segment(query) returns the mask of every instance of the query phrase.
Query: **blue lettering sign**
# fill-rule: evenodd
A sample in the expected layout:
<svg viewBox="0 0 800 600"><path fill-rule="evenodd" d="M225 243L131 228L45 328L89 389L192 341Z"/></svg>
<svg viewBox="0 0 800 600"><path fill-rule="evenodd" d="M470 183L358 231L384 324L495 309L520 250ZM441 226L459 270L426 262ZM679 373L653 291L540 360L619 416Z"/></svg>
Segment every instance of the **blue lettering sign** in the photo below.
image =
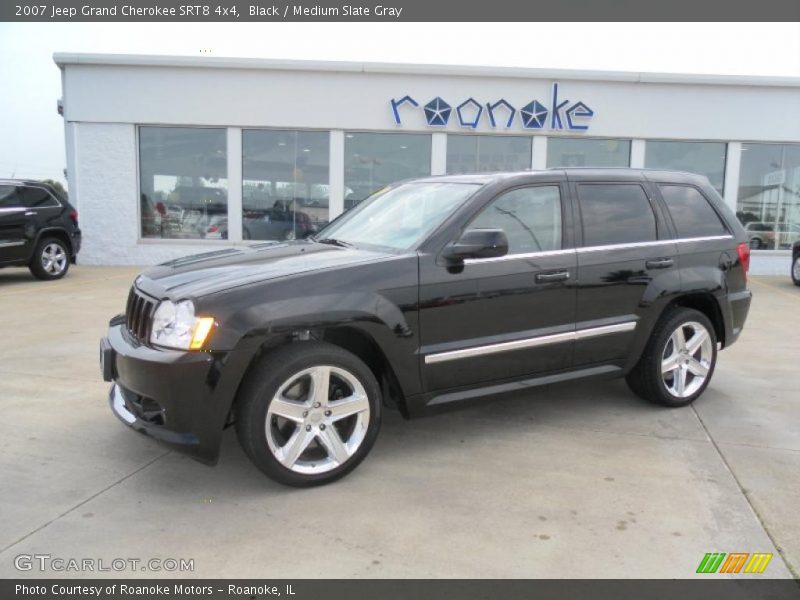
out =
<svg viewBox="0 0 800 600"><path fill-rule="evenodd" d="M511 128L518 114L522 128L541 130L546 129L557 130L586 131L590 126L585 122L594 116L594 111L582 101L572 102L568 99L559 99L559 83L553 82L550 107L534 98L519 110L506 100L502 98L494 102L482 103L471 97L456 105L455 110L458 126L470 129L477 129L485 112L488 117L488 126L494 129L499 127ZM446 127L453 111L452 105L444 99L437 96L422 106L423 115L428 126L435 127ZM390 103L395 125L403 125L399 109L407 104L414 109L420 108L420 103L408 94L398 99L391 99Z"/></svg>

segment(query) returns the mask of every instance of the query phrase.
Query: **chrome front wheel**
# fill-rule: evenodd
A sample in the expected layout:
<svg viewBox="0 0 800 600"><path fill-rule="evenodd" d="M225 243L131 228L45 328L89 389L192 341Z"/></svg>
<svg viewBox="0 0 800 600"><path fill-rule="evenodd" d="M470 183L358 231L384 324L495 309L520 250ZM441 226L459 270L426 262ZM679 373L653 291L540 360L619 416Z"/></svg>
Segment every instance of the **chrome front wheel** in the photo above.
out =
<svg viewBox="0 0 800 600"><path fill-rule="evenodd" d="M381 418L381 389L374 373L360 357L340 347L321 341L303 341L276 348L262 356L252 367L238 394L235 412L237 436L243 448L257 467L270 477L284 484L300 487L324 484L335 480L350 472L366 457L378 434Z"/></svg>
<svg viewBox="0 0 800 600"><path fill-rule="evenodd" d="M668 392L676 398L688 398L698 391L703 385L708 377L713 359L713 354L712 338L705 326L698 322L690 321L679 325L670 336L663 350L661 364L662 381Z"/></svg>
<svg viewBox="0 0 800 600"><path fill-rule="evenodd" d="M310 474L324 473L345 464L358 450L366 435L370 416L370 407L366 391L355 375L344 369L328 365L322 365L305 369L289 377L281 386L270 402L267 413L265 428L269 448L275 458L285 467L297 473Z"/></svg>

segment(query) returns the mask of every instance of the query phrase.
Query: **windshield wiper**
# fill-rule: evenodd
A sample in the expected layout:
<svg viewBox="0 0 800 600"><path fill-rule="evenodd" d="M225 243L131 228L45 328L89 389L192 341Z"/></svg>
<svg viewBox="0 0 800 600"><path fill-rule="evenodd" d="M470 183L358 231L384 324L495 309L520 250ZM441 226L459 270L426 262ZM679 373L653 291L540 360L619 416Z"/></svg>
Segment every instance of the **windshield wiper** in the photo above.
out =
<svg viewBox="0 0 800 600"><path fill-rule="evenodd" d="M326 238L318 239L314 238L314 241L325 244L333 245L341 247L352 247L353 244L334 238Z"/></svg>

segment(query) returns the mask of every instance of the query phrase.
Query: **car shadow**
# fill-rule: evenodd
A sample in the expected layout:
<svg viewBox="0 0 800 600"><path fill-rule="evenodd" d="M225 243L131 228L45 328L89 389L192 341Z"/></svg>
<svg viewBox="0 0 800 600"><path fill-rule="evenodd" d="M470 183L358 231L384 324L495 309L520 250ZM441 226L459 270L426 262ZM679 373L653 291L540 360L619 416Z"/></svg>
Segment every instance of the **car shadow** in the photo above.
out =
<svg viewBox="0 0 800 600"><path fill-rule="evenodd" d="M396 469L398 455L409 464L429 457L438 450L461 445L468 449L497 441L498 431L508 443L529 441L530 436L554 429L613 434L617 433L669 438L684 438L688 415L678 416L682 412L653 405L633 395L622 380L607 381L589 381L543 386L525 393L508 394L442 413L406 421L397 410L385 409L380 433L374 447L364 463L343 479L317 489L345 486L369 476L369 471L385 469L388 460ZM179 461L182 474L191 473L189 484L211 489L223 489L242 497L267 494L280 497L305 491L284 486L269 479L252 464L239 445L233 427L223 434L220 463L211 470L186 457L173 453L169 459ZM151 475L170 483L176 474L173 469L164 469ZM159 487L157 482L150 481L151 490ZM464 446L465 437L469 438L468 446Z"/></svg>
<svg viewBox="0 0 800 600"><path fill-rule="evenodd" d="M0 269L0 289L7 286L10 287L16 284L25 283L39 282L26 267L11 267L6 268Z"/></svg>

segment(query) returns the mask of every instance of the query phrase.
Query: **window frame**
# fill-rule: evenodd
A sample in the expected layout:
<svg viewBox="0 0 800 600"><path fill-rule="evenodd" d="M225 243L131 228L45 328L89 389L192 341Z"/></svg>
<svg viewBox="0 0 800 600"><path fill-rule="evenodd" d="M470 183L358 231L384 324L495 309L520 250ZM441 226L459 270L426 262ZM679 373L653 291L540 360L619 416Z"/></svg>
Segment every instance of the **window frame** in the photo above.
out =
<svg viewBox="0 0 800 600"><path fill-rule="evenodd" d="M637 180L576 180L574 184L574 203L576 214L576 226L579 230L579 236L576 231L576 245L579 241L578 248L584 249L589 248L608 249L620 247L633 247L641 245L648 245L657 244L667 240L673 239L672 232L665 227L666 221L661 213L661 207L654 200L654 195L645 181ZM587 245L580 191L581 185L603 185L607 186L612 185L638 186L643 192L652 212L656 229L656 236L654 240L645 240L633 242L619 242ZM672 237L665 237L665 233Z"/></svg>
<svg viewBox="0 0 800 600"><path fill-rule="evenodd" d="M134 123L134 147L136 167L136 212L137 244L164 244L195 245L199 244L206 245L230 245L238 242L228 239L189 238L167 238L143 237L141 196L142 192L141 167L142 167L140 138L142 128L158 128L207 129L219 129L225 133L226 169L226 179L230 182L231 176L227 169L230 152L228 145L228 133L232 126L208 125L199 125L195 124L181 125L162 123ZM226 205L228 218L230 219L230 185L226 190L228 199Z"/></svg>
<svg viewBox="0 0 800 600"><path fill-rule="evenodd" d="M245 157L244 148L246 132L277 132L292 133L296 135L302 133L317 133L324 134L327 139L327 177L328 195L326 208L327 212L327 221L318 229L320 230L328 226L335 219L331 217L331 199L332 195L331 174L331 138L333 129L310 128L262 127L243 126L239 128L241 134L239 140L239 154L240 172L239 188L241 196L238 219L242 224L242 234L244 233L244 184L246 180L245 175ZM273 240L245 239L243 235L241 240L235 242L231 240L221 240L232 243L249 245L262 243ZM229 223L231 219L229 206L228 215Z"/></svg>
<svg viewBox="0 0 800 600"><path fill-rule="evenodd" d="M726 181L731 150L730 147L731 141L708 139L691 139L657 138L645 138L644 159L643 168L652 171L681 171L683 170L667 167L651 167L647 166L647 146L651 143L671 143L694 144L722 144L724 148L722 180L722 189L718 191L710 181L711 187L715 189L720 196L724 197L726 190ZM692 171L692 173L707 177L707 176ZM657 185L659 183L653 182Z"/></svg>
<svg viewBox="0 0 800 600"><path fill-rule="evenodd" d="M548 140L547 147L545 154L545 168L550 169L617 169L630 168L633 154L633 147L634 137L591 137L562 135L552 136L547 136ZM611 141L624 142L628 144L627 160L624 165L616 165L596 166L588 165L562 166L550 165L551 140L571 140L594 141Z"/></svg>
<svg viewBox="0 0 800 600"><path fill-rule="evenodd" d="M528 141L528 149L526 166L521 170L530 169L533 160L534 144L534 135L485 133L447 132L447 146L444 157L445 161L445 176L454 176L487 173L479 170L472 171L450 171L448 158L450 150L450 140L454 138L474 138L479 140L479 138L520 139L524 139ZM475 153L476 162L478 162L479 153ZM511 171L513 170L504 168L502 171Z"/></svg>
<svg viewBox="0 0 800 600"><path fill-rule="evenodd" d="M354 208L359 204L384 187L406 182L410 180L433 176L434 139L433 134L437 132L430 131L408 130L389 130L385 129L371 130L352 128L350 129L341 129L343 139L341 160L342 166L342 188L343 214ZM360 135L358 134L403 135L407 135L423 137L427 137L429 144L428 174L391 181L378 188L349 208L344 205L346 200L344 197L347 187L347 143L348 135ZM334 218L329 221L333 222Z"/></svg>

